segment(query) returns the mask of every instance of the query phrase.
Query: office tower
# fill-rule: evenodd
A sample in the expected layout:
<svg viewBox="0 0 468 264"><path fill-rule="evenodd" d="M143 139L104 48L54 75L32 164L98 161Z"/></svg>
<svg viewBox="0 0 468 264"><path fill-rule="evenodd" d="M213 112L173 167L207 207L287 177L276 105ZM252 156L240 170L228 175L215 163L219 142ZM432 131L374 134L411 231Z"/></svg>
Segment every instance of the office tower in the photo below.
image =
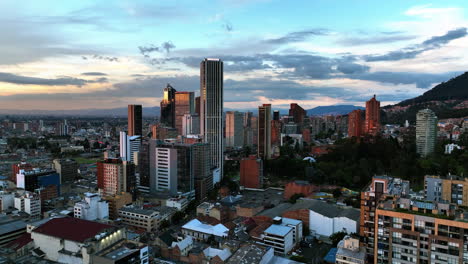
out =
<svg viewBox="0 0 468 264"><path fill-rule="evenodd" d="M150 152L149 154L150 148L149 143L148 141L144 141L139 147L137 162L135 165L136 165L136 172L138 173L137 182L137 187L139 191L147 193L150 191Z"/></svg>
<svg viewBox="0 0 468 264"><path fill-rule="evenodd" d="M258 127L258 151L257 153L259 158L266 159L271 159L271 104L264 104L261 106L259 106Z"/></svg>
<svg viewBox="0 0 468 264"><path fill-rule="evenodd" d="M198 97L195 97L195 113L199 115L200 115L200 96L196 96Z"/></svg>
<svg viewBox="0 0 468 264"><path fill-rule="evenodd" d="M282 124L279 120L272 120L271 123L271 142L272 146L279 146L280 144L280 140L282 128Z"/></svg>
<svg viewBox="0 0 468 264"><path fill-rule="evenodd" d="M223 175L224 150L223 127L224 124L223 119L223 62L219 59L206 59L200 63L200 131L204 138L204 142L210 144L210 149L209 153L212 167L216 167L220 169L221 178Z"/></svg>
<svg viewBox="0 0 468 264"><path fill-rule="evenodd" d="M193 114L195 111L194 92L175 92L175 127L177 130L179 135L182 135L182 124L184 119L184 115L187 114Z"/></svg>
<svg viewBox="0 0 468 264"><path fill-rule="evenodd" d="M377 234L375 227L375 213L381 200L385 200L388 196L389 199L395 197L405 197L409 195L410 189L409 181L403 180L398 178L394 178L386 176L374 176L371 182L361 193L360 227L359 229L363 245L366 249L368 259L368 263L373 263L374 247L377 242L379 242L374 239Z"/></svg>
<svg viewBox="0 0 468 264"><path fill-rule="evenodd" d="M365 133L368 134L375 135L379 132L380 128L380 101L376 101L376 97L374 94L374 97L370 99L370 100L366 102L365 123Z"/></svg>
<svg viewBox="0 0 468 264"><path fill-rule="evenodd" d="M195 196L197 200L203 200L207 197L207 193L213 189L213 176L211 172L211 166L210 159L208 154L210 150L210 146L206 143L196 143L192 145L193 153L195 190Z"/></svg>
<svg viewBox="0 0 468 264"><path fill-rule="evenodd" d="M417 153L424 157L434 152L436 142L437 132L437 118L434 112L429 109L423 109L418 112L416 116L416 141Z"/></svg>
<svg viewBox="0 0 468 264"><path fill-rule="evenodd" d="M141 136L139 135L131 136L127 135L127 133L121 130L120 135L120 156L123 161L127 161L134 162L134 157L136 151L137 153L139 149L139 145L141 144Z"/></svg>
<svg viewBox="0 0 468 264"><path fill-rule="evenodd" d="M252 155L247 158L240 160L240 185L249 188L262 188L263 182L263 160L259 159L254 155Z"/></svg>
<svg viewBox="0 0 468 264"><path fill-rule="evenodd" d="M176 195L195 196L194 177L194 155L192 145L188 144L172 143L162 143L152 140L150 143L150 190L153 192L166 192L172 195Z"/></svg>
<svg viewBox="0 0 468 264"><path fill-rule="evenodd" d="M69 131L69 128L67 120L65 119L64 121L58 124L58 135L60 136L64 136L68 135Z"/></svg>
<svg viewBox="0 0 468 264"><path fill-rule="evenodd" d="M290 106L289 112L289 116L292 116L295 123L302 124L306 115L306 112L302 107L295 103L291 103Z"/></svg>
<svg viewBox="0 0 468 264"><path fill-rule="evenodd" d="M128 135L131 136L137 136L137 135L141 136L142 134L142 106L140 105L128 105Z"/></svg>
<svg viewBox="0 0 468 264"><path fill-rule="evenodd" d="M71 159L54 159L53 162L53 167L60 176L60 183L71 182L75 181L78 177L78 172L79 166L77 162L75 160Z"/></svg>
<svg viewBox="0 0 468 264"><path fill-rule="evenodd" d="M279 121L280 119L280 115L279 110L274 110L273 115L273 120L275 121Z"/></svg>
<svg viewBox="0 0 468 264"><path fill-rule="evenodd" d="M349 112L348 123L348 137L353 137L360 138L362 134L362 111L360 110L355 110L350 113Z"/></svg>
<svg viewBox="0 0 468 264"><path fill-rule="evenodd" d="M200 119L198 114L194 113L195 114L184 114L183 118L182 127L182 134L183 136L192 135L196 135L200 134Z"/></svg>
<svg viewBox="0 0 468 264"><path fill-rule="evenodd" d="M244 116L243 113L242 113L235 111L230 111L226 112L226 147L242 147L244 144L243 139L244 141L244 137L243 132L244 131L243 124L243 120Z"/></svg>
<svg viewBox="0 0 468 264"><path fill-rule="evenodd" d="M98 187L103 195L115 195L120 194L124 192L134 193L136 183L135 174L135 168L134 164L129 162L118 159L108 159L103 161L97 162L97 183Z"/></svg>
<svg viewBox="0 0 468 264"><path fill-rule="evenodd" d="M251 121L251 127L252 141L251 141L253 145L258 145L258 117L256 117L252 116Z"/></svg>
<svg viewBox="0 0 468 264"><path fill-rule="evenodd" d="M176 90L169 84L168 83L165 89L164 87L163 98L163 99L160 104L160 123L170 127L175 127L175 94Z"/></svg>
<svg viewBox="0 0 468 264"><path fill-rule="evenodd" d="M155 124L157 125L152 125L151 129L152 133L152 139L158 139L162 140L172 138L177 138L177 131L175 128L167 127L161 124Z"/></svg>
<svg viewBox="0 0 468 264"><path fill-rule="evenodd" d="M245 112L244 115L243 123L244 127L252 127L252 121L253 113L251 112Z"/></svg>

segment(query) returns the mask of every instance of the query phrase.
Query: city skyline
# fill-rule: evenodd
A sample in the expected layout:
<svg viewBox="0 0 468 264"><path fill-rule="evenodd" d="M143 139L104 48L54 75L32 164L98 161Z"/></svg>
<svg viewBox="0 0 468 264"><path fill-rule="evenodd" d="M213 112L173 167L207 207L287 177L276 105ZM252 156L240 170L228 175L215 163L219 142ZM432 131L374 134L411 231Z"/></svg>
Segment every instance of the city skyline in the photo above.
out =
<svg viewBox="0 0 468 264"><path fill-rule="evenodd" d="M277 1L224 1L215 2L190 2L164 5L141 1L135 2L115 1L104 4L73 2L31 2L19 8L11 1L1 1L2 16L0 54L2 69L0 73L0 104L2 109L36 109L53 110L124 107L129 104L140 104L144 107L157 106L161 100L167 82L180 91L197 91L199 86L198 64L203 58L218 57L225 62L225 107L238 110L253 109L264 103L269 103L276 109L287 109L293 101L307 109L322 105L350 104L364 106L365 100L375 94L379 96L382 106L420 95L435 84L449 79L464 71L467 65L466 40L468 21L464 1L428 4L422 1L397 1L384 8L374 1L361 1L352 5L344 1L300 3L295 6ZM195 11L201 4L208 9L205 16L198 15Z"/></svg>

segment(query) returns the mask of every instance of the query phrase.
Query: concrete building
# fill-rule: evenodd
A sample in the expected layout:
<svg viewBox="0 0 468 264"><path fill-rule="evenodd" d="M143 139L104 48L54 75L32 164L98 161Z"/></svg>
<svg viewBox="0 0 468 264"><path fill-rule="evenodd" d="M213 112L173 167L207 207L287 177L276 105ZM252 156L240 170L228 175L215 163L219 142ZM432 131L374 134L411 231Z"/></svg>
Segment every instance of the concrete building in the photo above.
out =
<svg viewBox="0 0 468 264"><path fill-rule="evenodd" d="M362 116L362 110L355 110L350 113L349 112L348 121L348 137L353 137L360 138L362 134L363 127Z"/></svg>
<svg viewBox="0 0 468 264"><path fill-rule="evenodd" d="M127 133L121 130L120 135L120 156L123 161L131 162L135 163L134 156L135 158L135 152L138 152L141 144L142 140L140 135L131 136L127 135Z"/></svg>
<svg viewBox="0 0 468 264"><path fill-rule="evenodd" d="M119 210L119 217L124 224L138 228L143 229L147 232L152 232L156 231L159 227L161 219L159 213L159 212L151 210L142 209L131 207L124 207Z"/></svg>
<svg viewBox="0 0 468 264"><path fill-rule="evenodd" d="M272 155L271 140L271 104L264 104L261 106L259 106L258 127L258 148L257 153L258 157L264 160L270 159Z"/></svg>
<svg viewBox="0 0 468 264"><path fill-rule="evenodd" d="M249 188L261 188L263 184L263 160L259 159L254 155L252 155L248 158L242 159L240 162L240 185Z"/></svg>
<svg viewBox="0 0 468 264"><path fill-rule="evenodd" d="M128 135L129 137L136 136L142 136L142 106L140 105L128 105Z"/></svg>
<svg viewBox="0 0 468 264"><path fill-rule="evenodd" d="M119 194L125 192L134 193L136 186L135 171L135 167L133 163L125 161L118 159L107 159L97 163L97 183L98 187L103 195L112 195Z"/></svg>
<svg viewBox="0 0 468 264"><path fill-rule="evenodd" d="M14 197L15 197L14 193L2 191L0 191L0 212L10 209L14 207Z"/></svg>
<svg viewBox="0 0 468 264"><path fill-rule="evenodd" d="M418 112L416 118L416 141L417 153L424 157L434 152L437 136L437 118L435 114L432 110L428 109L423 109Z"/></svg>
<svg viewBox="0 0 468 264"><path fill-rule="evenodd" d="M293 121L298 124L302 124L306 115L307 115L306 111L296 103L291 103L290 106L289 112L289 116L291 116L293 117Z"/></svg>
<svg viewBox="0 0 468 264"><path fill-rule="evenodd" d="M224 92L223 85L223 62L219 59L213 59L209 58L202 61L200 65L200 132L204 137L204 142L209 144L210 148L209 154L212 167L216 167L220 169L220 175L223 176L224 150L224 143L223 128L224 124L223 119Z"/></svg>
<svg viewBox="0 0 468 264"><path fill-rule="evenodd" d="M113 220L117 219L119 211L121 208L126 206L132 204L132 196L131 194L126 192L122 192L122 193L109 196L105 196L103 199L108 202L109 210L109 218Z"/></svg>
<svg viewBox="0 0 468 264"><path fill-rule="evenodd" d="M39 195L35 193L30 192L26 192L26 193L20 196L15 197L14 200L14 204L15 208L30 215L31 218L36 219L40 219L41 217L41 200Z"/></svg>
<svg viewBox="0 0 468 264"><path fill-rule="evenodd" d="M298 264L300 263L289 259L274 255L274 247L264 247L259 245L253 244L245 244L240 248L228 259L227 264Z"/></svg>
<svg viewBox="0 0 468 264"><path fill-rule="evenodd" d="M13 241L17 239L26 233L26 229L27 225L25 221L16 219L13 219L6 216L0 216L0 249Z"/></svg>
<svg viewBox="0 0 468 264"><path fill-rule="evenodd" d="M194 92L175 92L175 128L176 128L179 135L183 135L183 129L184 115L189 114L193 114L195 113L195 109Z"/></svg>
<svg viewBox="0 0 468 264"><path fill-rule="evenodd" d="M36 191L38 189L42 188L46 188L52 185L55 187L56 192L55 197L60 196L60 176L55 170L45 169L34 169L29 171L21 170L16 176L17 188L21 188L27 191L32 192Z"/></svg>
<svg viewBox="0 0 468 264"><path fill-rule="evenodd" d="M21 163L13 164L12 165L12 170L11 179L15 184L16 182L16 176L20 171L21 170L28 171L33 170L33 166L31 164L24 162L19 162Z"/></svg>
<svg viewBox="0 0 468 264"><path fill-rule="evenodd" d="M227 207L220 204L216 204L207 202L204 202L197 206L196 212L197 216L208 216L218 220L218 221L223 222L221 223L228 222L230 219L230 209Z"/></svg>
<svg viewBox="0 0 468 264"><path fill-rule="evenodd" d="M294 246L293 240L294 236L292 227L273 224L264 231L262 237L260 237L264 240L260 242L260 244L269 247L273 247L275 254L281 255L285 255L291 251Z"/></svg>
<svg viewBox="0 0 468 264"><path fill-rule="evenodd" d="M205 241L211 236L222 238L227 237L230 230L221 224L213 225L203 223L197 219L193 219L183 226L182 227L182 233L185 235L190 236L196 240L201 241Z"/></svg>
<svg viewBox="0 0 468 264"><path fill-rule="evenodd" d="M196 135L200 134L200 118L198 114L192 113L194 114L184 114L182 122L182 135L185 136L192 135Z"/></svg>
<svg viewBox="0 0 468 264"><path fill-rule="evenodd" d="M190 202L186 197L181 196L181 197L170 198L166 200L166 204L164 204L168 207L171 207L176 209L180 211L182 211L187 207Z"/></svg>
<svg viewBox="0 0 468 264"><path fill-rule="evenodd" d="M109 205L107 201L101 200L100 194L92 193L84 193L85 197L82 201L75 203L74 210L74 217L86 220L100 220L109 218Z"/></svg>
<svg viewBox="0 0 468 264"><path fill-rule="evenodd" d="M442 192L443 188L442 185L443 179L442 179L438 176L434 176L426 175L424 179L424 189L425 199L428 201L432 201L439 202L443 200L442 196Z"/></svg>
<svg viewBox="0 0 468 264"><path fill-rule="evenodd" d="M60 176L60 183L71 182L75 181L78 177L78 170L79 166L77 162L75 160L71 159L54 159L53 162L53 167Z"/></svg>
<svg viewBox="0 0 468 264"><path fill-rule="evenodd" d="M435 201L439 202L443 201L455 204L462 206L468 206L468 179L464 177L461 177L453 175L448 175L447 177L443 178L439 176L425 176L425 199L428 201Z"/></svg>
<svg viewBox="0 0 468 264"><path fill-rule="evenodd" d="M370 99L370 100L366 102L365 121L364 126L364 132L367 134L376 135L380 130L381 125L380 124L380 101L376 101L376 97L374 94L374 97Z"/></svg>
<svg viewBox="0 0 468 264"><path fill-rule="evenodd" d="M366 254L365 249L359 246L359 239L353 238L349 236L345 236L344 239L339 242L337 246L336 260L336 264L364 264L366 259Z"/></svg>
<svg viewBox="0 0 468 264"><path fill-rule="evenodd" d="M226 112L226 128L225 132L226 142L226 147L241 147L244 145L243 124L243 113L242 113L235 111L230 111Z"/></svg>

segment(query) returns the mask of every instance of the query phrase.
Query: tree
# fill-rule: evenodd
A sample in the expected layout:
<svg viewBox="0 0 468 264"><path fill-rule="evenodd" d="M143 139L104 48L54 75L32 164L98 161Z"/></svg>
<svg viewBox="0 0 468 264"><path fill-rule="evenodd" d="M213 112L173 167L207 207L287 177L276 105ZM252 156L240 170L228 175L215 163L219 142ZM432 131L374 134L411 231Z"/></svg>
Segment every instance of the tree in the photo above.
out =
<svg viewBox="0 0 468 264"><path fill-rule="evenodd" d="M292 195L289 200L290 203L295 204L299 198L304 197L304 194L300 193L296 193Z"/></svg>
<svg viewBox="0 0 468 264"><path fill-rule="evenodd" d="M333 190L333 196L335 199L341 197L342 193L340 188L337 188Z"/></svg>
<svg viewBox="0 0 468 264"><path fill-rule="evenodd" d="M335 247L336 247L339 242L347 235L347 233L343 231L339 231L341 232L336 232L330 235L330 237L329 237L332 242L334 248Z"/></svg>
<svg viewBox="0 0 468 264"><path fill-rule="evenodd" d="M93 144L93 149L100 149L101 147L100 143L97 141L96 140Z"/></svg>
<svg viewBox="0 0 468 264"><path fill-rule="evenodd" d="M170 222L166 219L162 220L164 221L161 221L159 228L160 231L162 231L170 226Z"/></svg>
<svg viewBox="0 0 468 264"><path fill-rule="evenodd" d="M185 213L181 211L177 211L172 217L171 220L173 223L178 224L180 221L181 220L185 217Z"/></svg>

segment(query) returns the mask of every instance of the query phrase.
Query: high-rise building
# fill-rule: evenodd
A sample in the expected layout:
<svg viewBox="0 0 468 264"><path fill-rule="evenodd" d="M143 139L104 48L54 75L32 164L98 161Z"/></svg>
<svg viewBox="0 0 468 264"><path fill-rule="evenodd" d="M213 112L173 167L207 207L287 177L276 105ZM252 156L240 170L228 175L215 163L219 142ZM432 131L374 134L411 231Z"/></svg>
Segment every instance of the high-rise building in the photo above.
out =
<svg viewBox="0 0 468 264"><path fill-rule="evenodd" d="M195 97L195 113L198 115L200 115L200 96L196 96L198 97Z"/></svg>
<svg viewBox="0 0 468 264"><path fill-rule="evenodd" d="M255 155L251 155L251 156L240 161L240 185L249 188L261 188L263 184L263 162L260 158L259 160Z"/></svg>
<svg viewBox="0 0 468 264"><path fill-rule="evenodd" d="M204 138L204 142L210 144L210 149L209 153L211 160L211 166L219 168L221 177L223 176L224 150L223 128L224 124L223 119L223 62L219 59L206 59L201 62L200 67L200 131Z"/></svg>
<svg viewBox="0 0 468 264"><path fill-rule="evenodd" d="M366 102L365 123L365 131L363 131L367 134L375 135L379 132L380 128L380 101L376 101L376 97L374 94L374 97L370 99L370 100Z"/></svg>
<svg viewBox="0 0 468 264"><path fill-rule="evenodd" d="M192 135L196 135L200 134L200 119L198 114L194 113L195 114L186 114L183 116L182 129L182 134L183 136Z"/></svg>
<svg viewBox="0 0 468 264"><path fill-rule="evenodd" d="M302 107L295 103L291 103L290 106L289 112L289 116L292 116L295 123L302 124L306 115L307 115L305 110Z"/></svg>
<svg viewBox="0 0 468 264"><path fill-rule="evenodd" d="M131 136L127 135L124 131L120 131L120 156L123 161L127 161L134 162L135 152L138 152L141 142L141 136L139 135Z"/></svg>
<svg viewBox="0 0 468 264"><path fill-rule="evenodd" d="M53 166L56 171L60 176L60 182L63 183L68 182L72 182L76 180L78 176L78 170L79 166L77 162L75 160L71 159L54 159L53 162Z"/></svg>
<svg viewBox="0 0 468 264"><path fill-rule="evenodd" d="M270 159L271 157L271 104L264 104L261 106L259 106L258 127L258 149L257 153L259 158L266 159Z"/></svg>
<svg viewBox="0 0 468 264"><path fill-rule="evenodd" d="M353 137L360 138L362 134L362 111L360 110L355 110L350 113L349 112L348 123L348 137Z"/></svg>
<svg viewBox="0 0 468 264"><path fill-rule="evenodd" d="M136 160L137 160L136 167L136 172L138 173L137 182L137 187L139 191L147 193L150 192L150 153L149 155L150 148L149 143L148 141L144 141L139 147L138 156Z"/></svg>
<svg viewBox="0 0 468 264"><path fill-rule="evenodd" d="M272 120L271 123L271 142L272 146L279 146L281 141L282 124L281 121L277 120Z"/></svg>
<svg viewBox="0 0 468 264"><path fill-rule="evenodd" d="M140 105L128 105L128 134L129 136L133 136L142 135L142 106Z"/></svg>
<svg viewBox="0 0 468 264"><path fill-rule="evenodd" d="M170 127L175 127L175 94L176 90L169 84L168 83L165 89L164 87L163 98L163 99L160 104L160 123Z"/></svg>
<svg viewBox="0 0 468 264"><path fill-rule="evenodd" d="M210 159L208 154L210 150L210 146L206 143L197 143L192 145L193 155L193 162L195 186L195 191L196 199L201 201L205 199L209 191L213 189L213 175L212 175Z"/></svg>
<svg viewBox="0 0 468 264"><path fill-rule="evenodd" d="M97 183L98 187L103 195L115 195L124 192L134 193L136 183L135 174L135 167L133 163L125 161L118 159L108 159L97 163Z"/></svg>
<svg viewBox="0 0 468 264"><path fill-rule="evenodd" d="M244 137L243 130L244 132L243 122L244 114L236 111L229 111L227 112L226 113L226 146L229 147L242 147L244 144Z"/></svg>
<svg viewBox="0 0 468 264"><path fill-rule="evenodd" d="M278 121L280 120L280 114L279 110L274 110L273 115L273 120Z"/></svg>
<svg viewBox="0 0 468 264"><path fill-rule="evenodd" d="M195 109L194 92L175 92L175 127L177 130L179 135L183 135L182 124L184 119L184 115L187 114L193 114L195 111Z"/></svg>
<svg viewBox="0 0 468 264"><path fill-rule="evenodd" d="M424 157L434 152L435 144L436 146L437 130L437 117L433 111L429 109L423 109L418 112L416 116L416 141L417 153Z"/></svg>

